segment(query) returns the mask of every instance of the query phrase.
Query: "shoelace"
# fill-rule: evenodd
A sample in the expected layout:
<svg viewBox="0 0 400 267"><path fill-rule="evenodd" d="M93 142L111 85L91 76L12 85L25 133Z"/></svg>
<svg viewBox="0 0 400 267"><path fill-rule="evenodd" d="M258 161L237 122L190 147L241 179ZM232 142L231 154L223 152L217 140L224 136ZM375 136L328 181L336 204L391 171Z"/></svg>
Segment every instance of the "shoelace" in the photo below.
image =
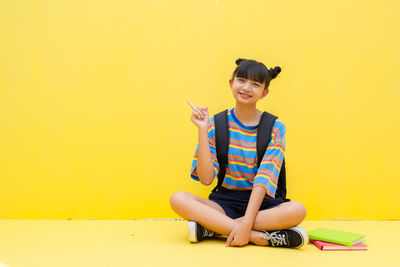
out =
<svg viewBox="0 0 400 267"><path fill-rule="evenodd" d="M272 246L279 246L288 245L286 241L285 234L277 234L277 232L274 232L270 233L266 232L267 236L268 234L267 240L270 241Z"/></svg>
<svg viewBox="0 0 400 267"><path fill-rule="evenodd" d="M214 236L214 232L203 227L204 230L203 235L205 237L213 237Z"/></svg>

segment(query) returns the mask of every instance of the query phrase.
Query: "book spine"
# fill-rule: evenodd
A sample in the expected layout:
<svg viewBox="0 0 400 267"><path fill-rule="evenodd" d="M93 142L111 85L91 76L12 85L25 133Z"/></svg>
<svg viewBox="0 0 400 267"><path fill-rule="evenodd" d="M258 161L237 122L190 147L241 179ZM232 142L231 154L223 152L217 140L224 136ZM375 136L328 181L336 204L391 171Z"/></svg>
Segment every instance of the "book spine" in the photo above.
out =
<svg viewBox="0 0 400 267"><path fill-rule="evenodd" d="M351 246L351 243L343 241L332 239L326 238L322 238L315 236L309 235L309 238L314 240L318 240L327 242L339 244L349 246Z"/></svg>

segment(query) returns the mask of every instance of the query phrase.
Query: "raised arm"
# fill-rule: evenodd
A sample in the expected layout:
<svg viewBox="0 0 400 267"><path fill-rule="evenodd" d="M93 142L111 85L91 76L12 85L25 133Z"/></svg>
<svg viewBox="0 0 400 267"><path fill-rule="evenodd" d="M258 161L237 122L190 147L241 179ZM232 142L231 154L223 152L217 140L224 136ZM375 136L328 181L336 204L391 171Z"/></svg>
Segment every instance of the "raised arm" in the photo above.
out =
<svg viewBox="0 0 400 267"><path fill-rule="evenodd" d="M210 185L215 177L214 168L212 161L208 137L209 115L207 107L197 107L188 100L189 105L191 106L193 111L191 117L192 122L197 126L198 130L198 149L197 153L198 157L197 162L197 174L201 183L205 185Z"/></svg>

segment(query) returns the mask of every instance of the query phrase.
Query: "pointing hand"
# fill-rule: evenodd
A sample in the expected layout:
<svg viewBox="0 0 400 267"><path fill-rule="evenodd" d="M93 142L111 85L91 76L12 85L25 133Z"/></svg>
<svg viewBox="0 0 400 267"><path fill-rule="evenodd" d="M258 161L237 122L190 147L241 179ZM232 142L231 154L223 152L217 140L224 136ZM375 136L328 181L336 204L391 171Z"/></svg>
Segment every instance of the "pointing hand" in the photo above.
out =
<svg viewBox="0 0 400 267"><path fill-rule="evenodd" d="M191 115L191 119L194 124L199 128L208 128L208 123L209 119L208 108L204 106L202 107L197 107L192 103L188 100L187 101L188 103L191 107L193 111Z"/></svg>

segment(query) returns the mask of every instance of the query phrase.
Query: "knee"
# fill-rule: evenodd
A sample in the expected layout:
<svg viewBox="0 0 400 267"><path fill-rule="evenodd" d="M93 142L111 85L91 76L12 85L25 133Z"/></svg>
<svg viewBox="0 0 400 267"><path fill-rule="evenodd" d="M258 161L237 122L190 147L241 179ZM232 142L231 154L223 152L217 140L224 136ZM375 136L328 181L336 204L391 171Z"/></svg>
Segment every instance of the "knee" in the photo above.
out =
<svg viewBox="0 0 400 267"><path fill-rule="evenodd" d="M187 199L188 195L188 193L183 191L178 191L174 193L173 193L170 198L170 206L174 209L175 209L181 205L183 202L184 204L185 199Z"/></svg>
<svg viewBox="0 0 400 267"><path fill-rule="evenodd" d="M290 221L291 221L293 225L297 225L301 223L304 219L306 216L307 212L305 206L301 203L296 201L292 201L290 207L289 206L290 213L289 211L290 217Z"/></svg>

